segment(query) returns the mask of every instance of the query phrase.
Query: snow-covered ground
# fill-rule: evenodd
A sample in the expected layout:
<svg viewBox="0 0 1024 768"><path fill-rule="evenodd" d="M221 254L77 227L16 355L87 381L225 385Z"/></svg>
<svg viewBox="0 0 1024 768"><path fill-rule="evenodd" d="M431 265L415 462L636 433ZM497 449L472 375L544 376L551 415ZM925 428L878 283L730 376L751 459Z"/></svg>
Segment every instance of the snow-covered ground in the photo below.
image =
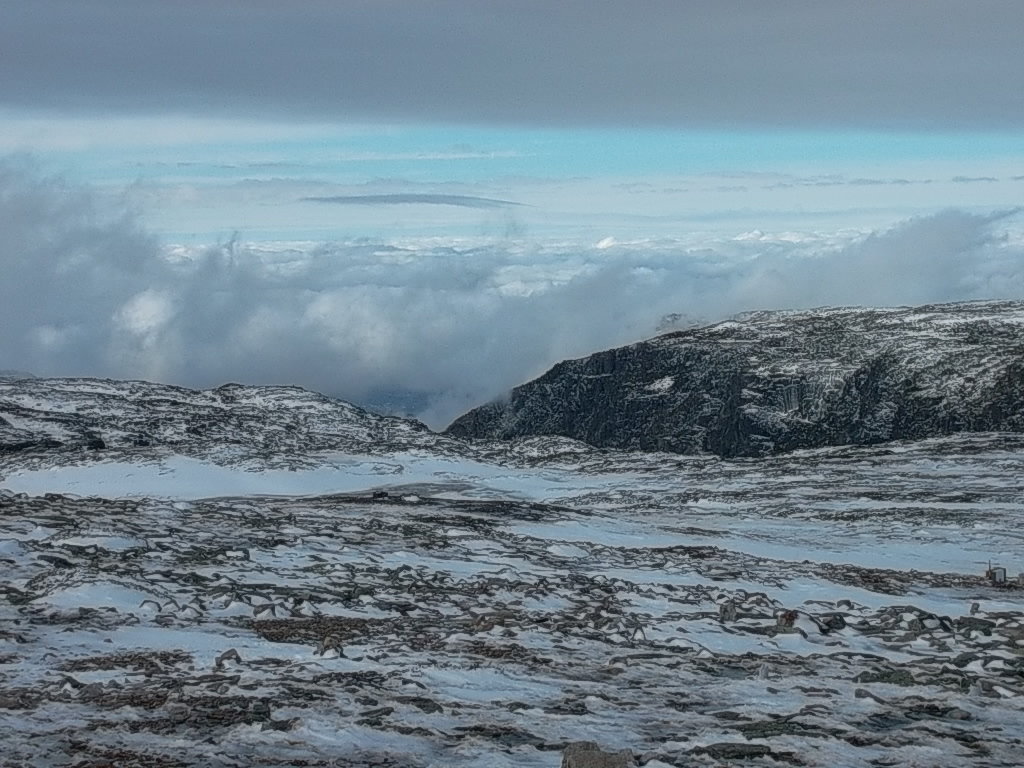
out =
<svg viewBox="0 0 1024 768"><path fill-rule="evenodd" d="M226 765L557 766L563 744L584 739L631 750L648 766L681 765L1018 765L1024 735L1024 628L1019 589L992 587L981 577L989 560L1024 571L1024 444L1014 435L976 435L873 448L822 449L755 461L601 452L557 439L432 452L421 447L381 453L308 452L290 468L251 456L227 460L146 449L0 462L0 556L6 572L0 609L0 765ZM778 624L784 611L794 611L791 627Z"/></svg>

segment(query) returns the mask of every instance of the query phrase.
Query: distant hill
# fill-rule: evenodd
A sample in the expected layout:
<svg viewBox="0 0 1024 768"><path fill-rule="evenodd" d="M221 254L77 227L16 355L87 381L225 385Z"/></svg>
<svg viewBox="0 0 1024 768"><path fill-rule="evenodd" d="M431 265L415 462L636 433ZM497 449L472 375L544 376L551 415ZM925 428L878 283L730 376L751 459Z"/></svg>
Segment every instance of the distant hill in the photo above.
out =
<svg viewBox="0 0 1024 768"><path fill-rule="evenodd" d="M416 421L376 415L350 404L295 387L245 386L231 383L205 392L148 382L79 378L36 378L28 379L0 379L0 454L115 449L165 449L188 455L223 457L284 455L319 450L384 451L407 447L429 447L441 450L454 441L438 436Z"/></svg>

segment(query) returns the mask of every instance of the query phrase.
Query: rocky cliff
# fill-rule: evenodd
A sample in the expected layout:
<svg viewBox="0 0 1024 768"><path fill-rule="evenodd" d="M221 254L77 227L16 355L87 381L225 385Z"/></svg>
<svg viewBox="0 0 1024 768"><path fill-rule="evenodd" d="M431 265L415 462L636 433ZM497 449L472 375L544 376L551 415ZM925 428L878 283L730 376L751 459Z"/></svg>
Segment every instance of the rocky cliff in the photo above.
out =
<svg viewBox="0 0 1024 768"><path fill-rule="evenodd" d="M479 407L456 420L446 432L459 437L504 439L529 435L562 435L605 447L751 457L801 448L921 438L966 431L1024 431L1024 302L975 302L886 309L844 308L748 313L715 325L665 334L650 340L560 363L539 378L513 390L507 400Z"/></svg>

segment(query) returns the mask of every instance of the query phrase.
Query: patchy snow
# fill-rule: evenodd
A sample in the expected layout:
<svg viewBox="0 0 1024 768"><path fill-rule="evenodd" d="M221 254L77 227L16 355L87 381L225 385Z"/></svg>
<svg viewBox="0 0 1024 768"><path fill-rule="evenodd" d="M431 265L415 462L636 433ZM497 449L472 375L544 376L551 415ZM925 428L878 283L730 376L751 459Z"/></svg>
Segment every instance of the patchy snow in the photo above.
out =
<svg viewBox="0 0 1024 768"><path fill-rule="evenodd" d="M649 392L658 393L665 392L671 389L675 381L675 376L665 376L650 383L645 386L645 390Z"/></svg>

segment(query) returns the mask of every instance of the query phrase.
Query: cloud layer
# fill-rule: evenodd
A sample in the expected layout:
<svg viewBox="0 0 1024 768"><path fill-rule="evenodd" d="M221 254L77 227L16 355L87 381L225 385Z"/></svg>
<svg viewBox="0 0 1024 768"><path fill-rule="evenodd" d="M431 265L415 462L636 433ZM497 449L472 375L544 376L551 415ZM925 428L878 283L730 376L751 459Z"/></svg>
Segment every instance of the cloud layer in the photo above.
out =
<svg viewBox="0 0 1024 768"><path fill-rule="evenodd" d="M728 0L706 3L651 0L639 6L618 0L418 0L308 0L299 7L276 0L250 0L243 4L221 0L89 0L1 0L0 48L4 53L0 103L42 109L277 116L335 121L404 121L713 126L847 126L927 129L1001 128L1017 130L1024 120L1024 97L1019 83L1024 57L1018 34L1024 25L1024 8L1018 0L936 0L895 3L890 0L779 0L769 3Z"/></svg>
<svg viewBox="0 0 1024 768"><path fill-rule="evenodd" d="M742 310L842 304L907 304L970 298L1024 298L1024 240L1019 235L1019 218L1004 214L981 216L950 210L871 234L744 235L703 241L662 240L586 243L497 239L362 241L296 248L228 242L205 248L163 247L127 217L101 212L91 192L38 174L31 164L7 161L0 168L0 367L50 375L141 377L205 388L231 380L258 383L295 383L359 402L414 394L423 404L422 416L435 426L545 370L558 360L652 335L668 314L709 322Z"/></svg>

